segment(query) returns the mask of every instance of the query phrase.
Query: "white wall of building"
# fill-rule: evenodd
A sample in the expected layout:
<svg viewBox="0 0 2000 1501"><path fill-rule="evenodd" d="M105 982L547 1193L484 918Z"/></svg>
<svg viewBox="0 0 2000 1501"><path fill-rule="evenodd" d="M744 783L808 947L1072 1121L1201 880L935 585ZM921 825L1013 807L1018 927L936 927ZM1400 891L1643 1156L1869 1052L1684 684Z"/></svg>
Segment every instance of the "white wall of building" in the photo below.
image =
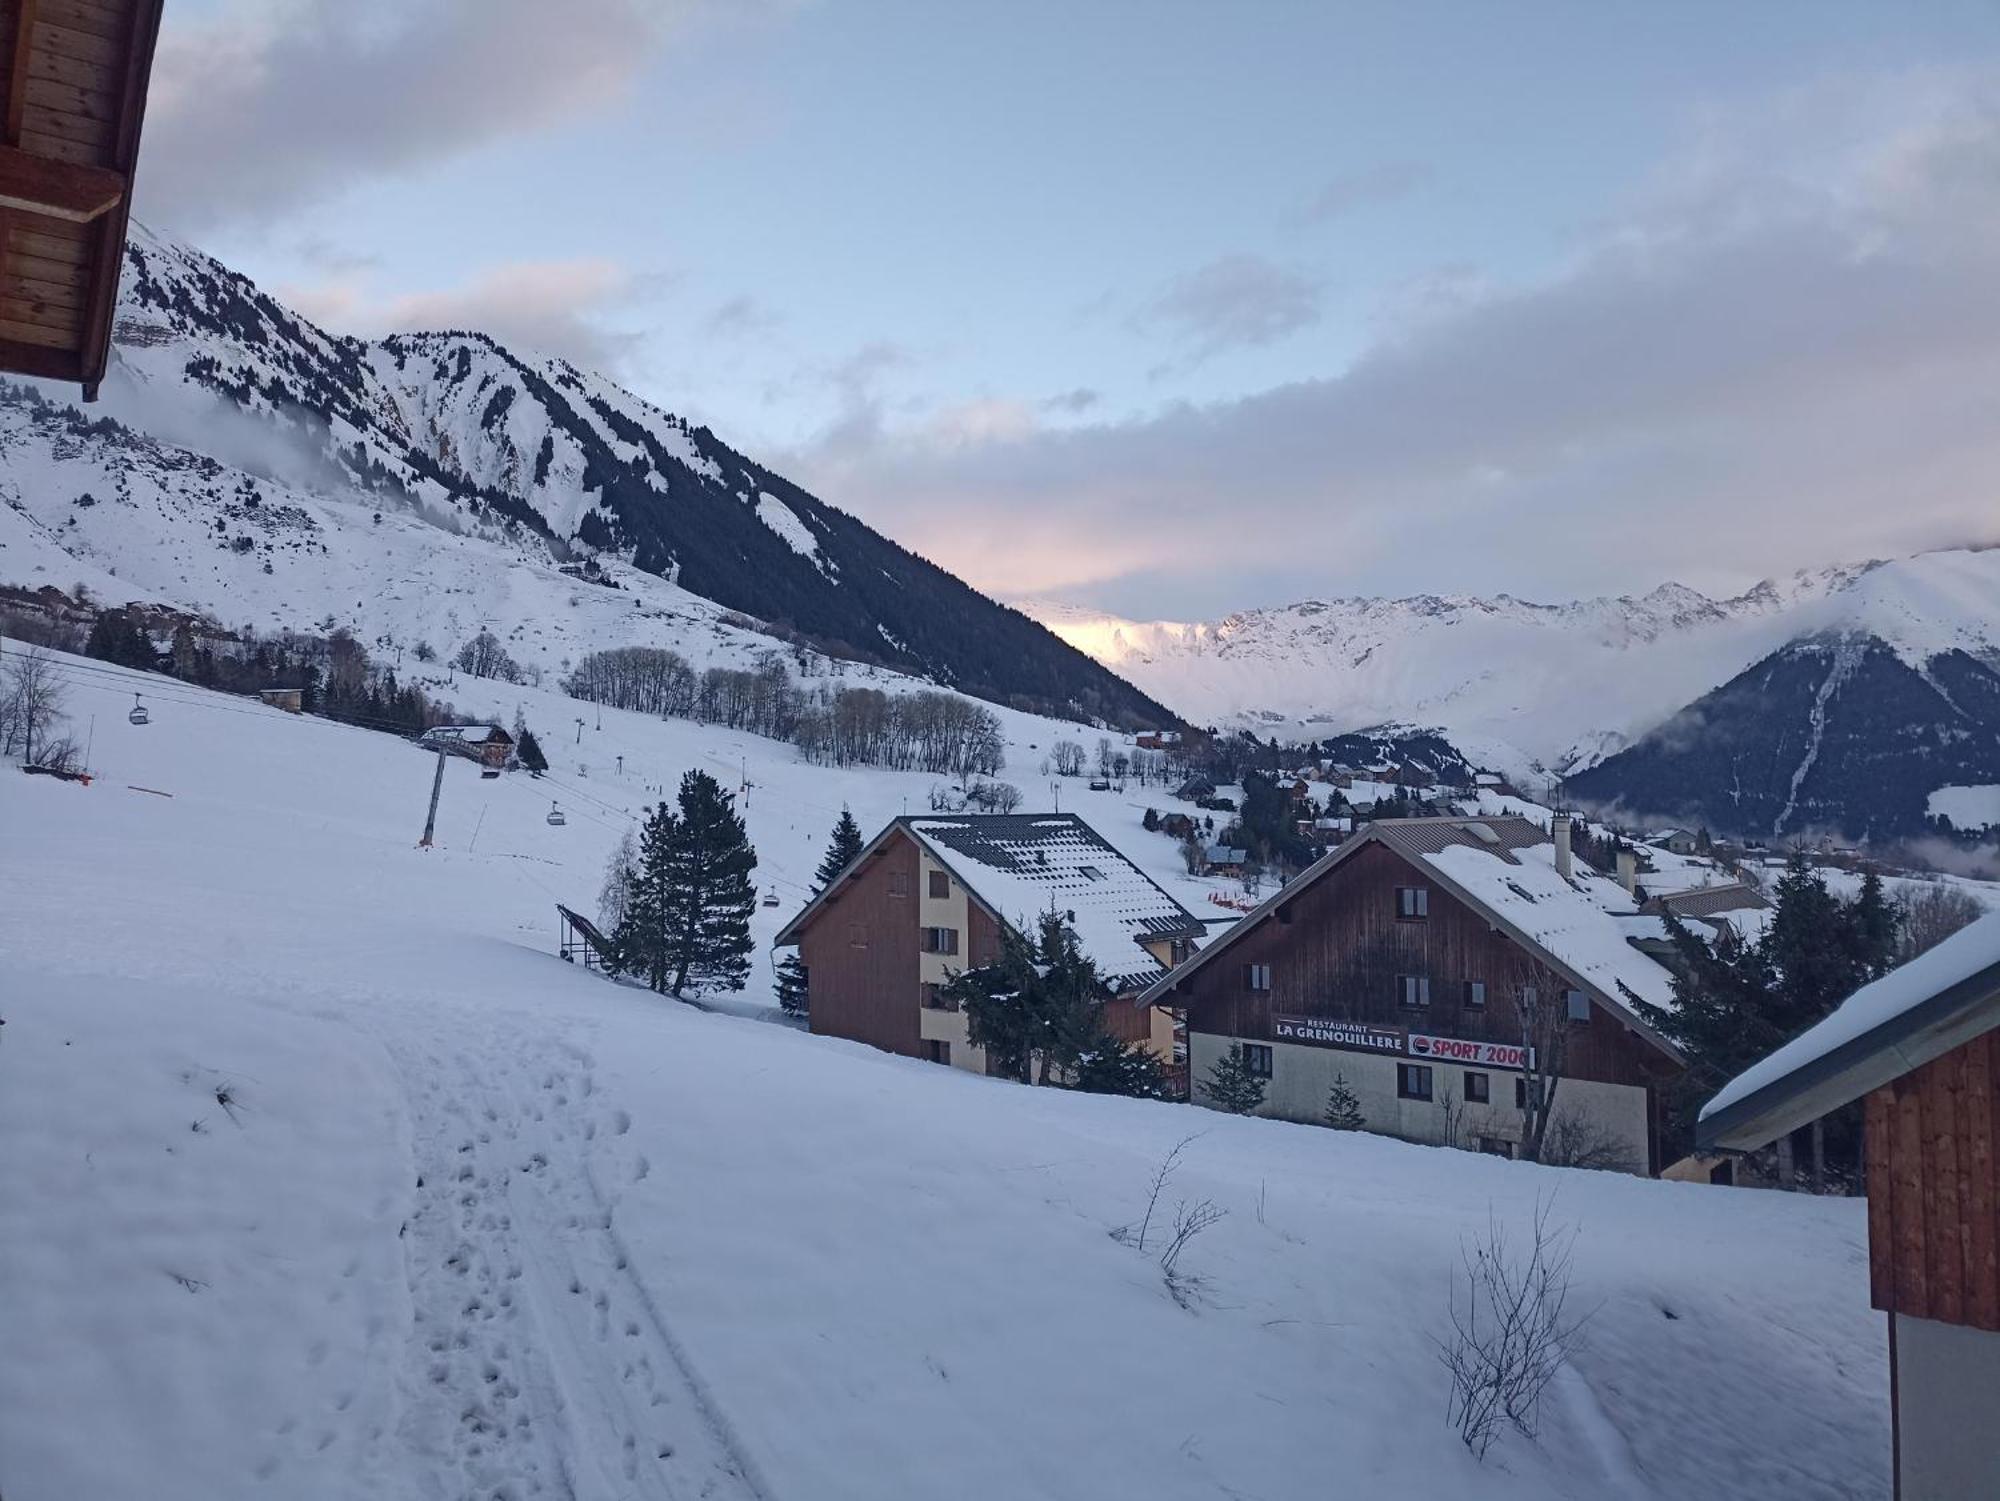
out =
<svg viewBox="0 0 2000 1501"><path fill-rule="evenodd" d="M1515 1105L1515 1072L1497 1069L1471 1070L1487 1074L1491 1098L1487 1104L1466 1103L1463 1065L1277 1041L1272 1044L1272 1070L1260 1116L1322 1124L1331 1086L1338 1075L1357 1096L1368 1130L1428 1144L1446 1144L1448 1128L1447 1090L1457 1111L1456 1145L1477 1149L1483 1136L1519 1145L1524 1120ZM1633 1172L1646 1172L1649 1155L1646 1092L1638 1087L1564 1078L1556 1089L1556 1114L1579 1113L1621 1148ZM1227 1054L1230 1038L1213 1034L1189 1032L1190 1074L1194 1102L1206 1104L1202 1086L1212 1066ZM1404 1100L1398 1096L1398 1065L1407 1062L1425 1063L1433 1069L1433 1100Z"/></svg>
<svg viewBox="0 0 2000 1501"><path fill-rule="evenodd" d="M2000 1425L1994 1421L2000 1390L2000 1334L1903 1315L1893 1315L1901 1501L1963 1501L1967 1498L2000 1496Z"/></svg>

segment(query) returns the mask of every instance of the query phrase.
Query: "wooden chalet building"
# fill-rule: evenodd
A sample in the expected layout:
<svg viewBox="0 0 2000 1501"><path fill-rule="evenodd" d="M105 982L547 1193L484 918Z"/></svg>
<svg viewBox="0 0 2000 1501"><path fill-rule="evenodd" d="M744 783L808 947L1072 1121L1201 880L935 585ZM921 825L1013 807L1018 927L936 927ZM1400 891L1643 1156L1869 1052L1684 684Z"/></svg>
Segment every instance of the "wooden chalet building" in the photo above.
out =
<svg viewBox="0 0 2000 1501"><path fill-rule="evenodd" d="M1856 992L1830 1016L1732 1081L1705 1107L1696 1132L1703 1151L1754 1151L1855 1100L1863 1100L1871 1306L1887 1314L1895 1492L1900 1501L1951 1501L2000 1495L2000 1256L2000 914L1989 914L1902 967Z"/></svg>
<svg viewBox="0 0 2000 1501"><path fill-rule="evenodd" d="M80 383L92 400L106 370L143 116L163 0L0 0L0 371Z"/></svg>
<svg viewBox="0 0 2000 1501"><path fill-rule="evenodd" d="M1357 1094L1369 1131L1514 1155L1522 1142L1529 1075L1519 1002L1528 986L1564 1006L1554 1030L1567 1052L1549 1116L1598 1144L1600 1164L1658 1172L1658 1091L1685 1066L1677 1051L1636 1016L1632 1000L1669 1001L1670 973L1629 943L1622 921L1637 914L1629 892L1570 859L1568 822L1558 821L1559 840L1522 817L1436 818L1369 822L1174 972L1146 988L1139 1002L1183 1013L1195 1099L1209 1070L1235 1041L1269 1082L1261 1114L1305 1122L1322 1121L1336 1075ZM1553 1075L1552 1059L1536 1057L1538 1068Z"/></svg>
<svg viewBox="0 0 2000 1501"><path fill-rule="evenodd" d="M1130 998L1192 951L1205 926L1075 814L904 816L893 821L778 934L776 946L797 945L806 968L811 1031L984 1073L985 1052L968 1041L966 1017L946 1001L941 990L953 974L995 961L1007 927L1031 937L1038 915L1053 908L1067 914L1082 946L1119 1000L1105 1005L1106 1029L1126 1040L1146 1043L1170 1066L1174 1055L1173 1018L1132 1004Z"/></svg>
<svg viewBox="0 0 2000 1501"><path fill-rule="evenodd" d="M514 750L513 737L498 726L486 725L433 726L419 738L418 745L427 750L441 750L477 761L484 767L497 770L505 768Z"/></svg>

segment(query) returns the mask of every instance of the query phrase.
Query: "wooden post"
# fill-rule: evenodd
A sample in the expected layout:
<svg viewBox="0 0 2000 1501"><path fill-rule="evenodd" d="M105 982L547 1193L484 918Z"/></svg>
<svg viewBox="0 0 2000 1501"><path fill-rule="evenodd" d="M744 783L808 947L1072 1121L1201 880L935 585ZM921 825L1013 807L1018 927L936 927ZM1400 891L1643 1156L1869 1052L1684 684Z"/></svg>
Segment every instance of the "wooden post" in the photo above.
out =
<svg viewBox="0 0 2000 1501"><path fill-rule="evenodd" d="M437 754L437 761L425 828L418 848L432 848L436 813L440 798L445 766L445 749L440 745Z"/></svg>

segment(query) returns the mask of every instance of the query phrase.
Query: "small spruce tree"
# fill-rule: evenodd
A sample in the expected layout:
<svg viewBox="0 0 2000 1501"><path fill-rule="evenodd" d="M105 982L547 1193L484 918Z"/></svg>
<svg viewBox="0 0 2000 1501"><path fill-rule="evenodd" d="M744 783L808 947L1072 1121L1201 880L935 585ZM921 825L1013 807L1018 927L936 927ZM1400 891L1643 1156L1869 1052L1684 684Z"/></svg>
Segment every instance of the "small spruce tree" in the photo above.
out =
<svg viewBox="0 0 2000 1501"><path fill-rule="evenodd" d="M678 817L664 802L648 810L634 856L622 880L622 905L613 939L619 970L641 976L655 992L665 992L671 972L667 933L674 908L669 854L678 834ZM618 853L614 855L614 869L607 881L607 893L617 876Z"/></svg>
<svg viewBox="0 0 2000 1501"><path fill-rule="evenodd" d="M1232 1041L1226 1055L1215 1062L1202 1086L1202 1091L1208 1102L1216 1108L1233 1114L1246 1115L1253 1113L1263 1102L1266 1090L1266 1080L1251 1070L1240 1043Z"/></svg>
<svg viewBox="0 0 2000 1501"><path fill-rule="evenodd" d="M521 765L532 773L539 773L547 770L548 762L533 732L524 726L517 737L516 753Z"/></svg>
<svg viewBox="0 0 2000 1501"><path fill-rule="evenodd" d="M776 998L780 1008L787 1016L804 1017L809 1013L808 977L805 964L799 952L795 949L776 963Z"/></svg>
<svg viewBox="0 0 2000 1501"><path fill-rule="evenodd" d="M1358 1096L1345 1079L1344 1074L1337 1074L1330 1090L1324 1117L1326 1125L1338 1130L1362 1130L1367 1123L1361 1109Z"/></svg>
<svg viewBox="0 0 2000 1501"><path fill-rule="evenodd" d="M1149 1099L1167 1099L1171 1097L1169 1082L1158 1058L1149 1048L1105 1034L1101 1034L1080 1054L1073 1072L1072 1085L1077 1091Z"/></svg>

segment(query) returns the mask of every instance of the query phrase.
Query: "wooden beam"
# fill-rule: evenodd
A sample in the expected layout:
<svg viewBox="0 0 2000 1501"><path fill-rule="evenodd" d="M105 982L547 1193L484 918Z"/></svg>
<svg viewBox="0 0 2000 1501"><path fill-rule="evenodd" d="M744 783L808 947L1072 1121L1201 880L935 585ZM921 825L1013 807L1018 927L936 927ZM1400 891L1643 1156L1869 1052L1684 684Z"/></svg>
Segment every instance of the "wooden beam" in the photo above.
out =
<svg viewBox="0 0 2000 1501"><path fill-rule="evenodd" d="M5 60L8 73L6 84L4 120L0 120L0 145L17 145L20 139L30 56L33 46L37 0L13 0L11 16L0 38L0 58Z"/></svg>
<svg viewBox="0 0 2000 1501"><path fill-rule="evenodd" d="M81 377L81 360L75 349L58 349L39 344L16 341L0 335L0 370L60 381L78 381Z"/></svg>
<svg viewBox="0 0 2000 1501"><path fill-rule="evenodd" d="M119 174L98 168L56 163L0 143L0 206L19 209L79 224L91 223L118 206L125 196L125 181Z"/></svg>

